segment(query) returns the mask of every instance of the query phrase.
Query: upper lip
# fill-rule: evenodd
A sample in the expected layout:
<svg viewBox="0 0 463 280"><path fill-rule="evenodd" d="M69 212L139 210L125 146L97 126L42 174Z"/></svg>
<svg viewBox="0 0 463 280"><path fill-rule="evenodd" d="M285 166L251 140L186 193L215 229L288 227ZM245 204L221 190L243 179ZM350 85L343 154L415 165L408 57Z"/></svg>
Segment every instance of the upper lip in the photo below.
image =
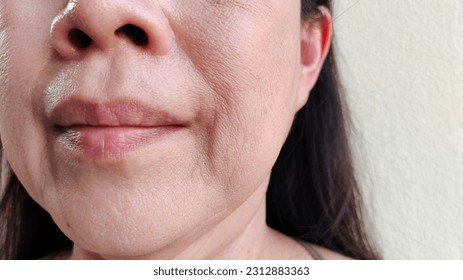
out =
<svg viewBox="0 0 463 280"><path fill-rule="evenodd" d="M47 118L52 125L62 127L88 126L117 127L115 126L136 127L150 127L173 126L181 126L185 125L185 121L165 110L146 105L136 100L129 100L127 99L108 102L93 102L77 99L71 99L58 105L47 114Z"/></svg>

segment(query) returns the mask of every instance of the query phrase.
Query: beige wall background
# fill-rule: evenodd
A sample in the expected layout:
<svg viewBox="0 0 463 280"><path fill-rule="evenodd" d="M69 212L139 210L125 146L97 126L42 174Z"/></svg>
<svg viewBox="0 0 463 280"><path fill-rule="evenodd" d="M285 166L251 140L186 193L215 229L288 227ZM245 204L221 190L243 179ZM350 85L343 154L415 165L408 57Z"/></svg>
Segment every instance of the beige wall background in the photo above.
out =
<svg viewBox="0 0 463 280"><path fill-rule="evenodd" d="M334 0L335 43L338 53L338 60L352 116L353 126L353 143L359 177L365 196L369 219L369 229L386 259L463 259L463 1L459 0Z"/></svg>

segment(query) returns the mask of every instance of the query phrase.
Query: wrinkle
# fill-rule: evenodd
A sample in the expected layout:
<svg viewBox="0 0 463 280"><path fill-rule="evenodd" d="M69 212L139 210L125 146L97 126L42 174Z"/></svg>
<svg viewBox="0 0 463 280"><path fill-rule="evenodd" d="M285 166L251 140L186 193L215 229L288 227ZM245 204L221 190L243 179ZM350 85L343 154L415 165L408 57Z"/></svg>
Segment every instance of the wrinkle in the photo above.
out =
<svg viewBox="0 0 463 280"><path fill-rule="evenodd" d="M6 83L7 79L8 69L7 65L8 65L10 49L7 43L6 34L6 29L1 22L2 20L1 15L0 18L0 83L2 89Z"/></svg>

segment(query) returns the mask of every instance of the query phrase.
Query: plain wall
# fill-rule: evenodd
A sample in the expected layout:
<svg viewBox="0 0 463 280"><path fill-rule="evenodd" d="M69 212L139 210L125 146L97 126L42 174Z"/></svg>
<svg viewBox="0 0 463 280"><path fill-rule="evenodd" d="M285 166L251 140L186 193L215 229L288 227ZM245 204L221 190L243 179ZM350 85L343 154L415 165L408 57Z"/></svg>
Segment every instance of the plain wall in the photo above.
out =
<svg viewBox="0 0 463 280"><path fill-rule="evenodd" d="M359 179L364 193L369 222L369 229L386 259L463 259L463 0L434 1L430 0L334 0L335 47L338 53L338 61L353 124L352 139Z"/></svg>

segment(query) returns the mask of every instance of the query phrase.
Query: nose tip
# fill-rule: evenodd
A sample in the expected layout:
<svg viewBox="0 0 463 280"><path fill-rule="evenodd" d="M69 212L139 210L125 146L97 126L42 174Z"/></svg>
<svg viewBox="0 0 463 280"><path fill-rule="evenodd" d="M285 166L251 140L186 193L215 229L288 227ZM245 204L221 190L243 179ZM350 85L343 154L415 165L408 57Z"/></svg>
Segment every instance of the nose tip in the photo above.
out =
<svg viewBox="0 0 463 280"><path fill-rule="evenodd" d="M52 45L62 57L72 59L80 56L90 49L107 50L113 48L119 44L124 43L140 49L153 55L161 56L167 54L171 48L172 42L168 22L159 6L152 3L143 6L136 1L120 0L70 0L66 8L55 18L51 27L51 37Z"/></svg>

